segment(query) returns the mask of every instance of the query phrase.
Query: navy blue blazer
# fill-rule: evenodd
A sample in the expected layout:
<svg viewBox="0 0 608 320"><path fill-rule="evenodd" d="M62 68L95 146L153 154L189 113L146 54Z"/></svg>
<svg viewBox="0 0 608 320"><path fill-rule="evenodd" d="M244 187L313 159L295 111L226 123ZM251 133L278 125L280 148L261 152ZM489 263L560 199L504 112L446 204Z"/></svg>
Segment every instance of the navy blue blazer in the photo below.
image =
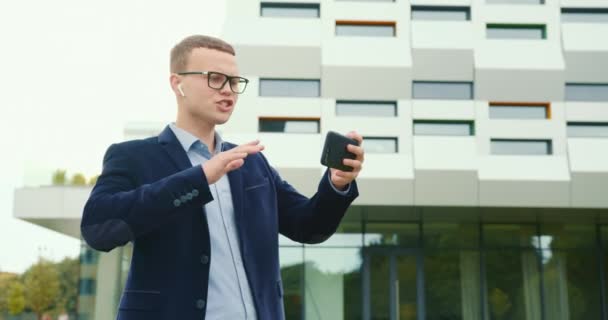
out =
<svg viewBox="0 0 608 320"><path fill-rule="evenodd" d="M192 166L185 152L170 128L166 127L158 137L125 142L110 146L105 154L102 172L85 206L81 226L82 237L93 248L104 252L133 241L133 254L129 274L118 311L118 320L188 319L200 320L205 318L208 278L214 276L209 274L209 261L214 258L210 248L209 232L203 205L213 200L206 178L200 166ZM294 241L311 244L323 242L334 233L351 202L358 196L356 183L352 183L348 195L340 195L332 188L327 173L322 176L317 193L310 199L302 195L280 177L261 153L247 157L242 168L228 173L241 252L259 319L284 319L282 286L280 274L278 236L279 232ZM225 144L224 150L236 147L231 144Z"/></svg>

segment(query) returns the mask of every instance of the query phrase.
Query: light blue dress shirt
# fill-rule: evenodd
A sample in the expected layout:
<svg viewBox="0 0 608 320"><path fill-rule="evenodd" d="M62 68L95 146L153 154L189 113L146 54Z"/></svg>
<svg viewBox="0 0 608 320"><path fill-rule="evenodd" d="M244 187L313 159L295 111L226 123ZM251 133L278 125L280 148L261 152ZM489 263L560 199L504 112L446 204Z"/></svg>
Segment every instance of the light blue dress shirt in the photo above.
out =
<svg viewBox="0 0 608 320"><path fill-rule="evenodd" d="M208 203L204 207L207 219L210 237L211 253L206 314L206 320L227 319L257 319L256 312L251 290L244 267L239 245L232 198L228 176L225 175L209 187L214 200ZM213 156L206 145L195 136L171 123L169 126L186 152L192 166L200 165L207 161ZM222 138L215 132L215 146L214 155L222 151ZM332 184L330 178L330 184L335 191L342 195L347 195L350 189L350 183L345 191L339 190Z"/></svg>
<svg viewBox="0 0 608 320"><path fill-rule="evenodd" d="M223 319L256 319L256 313L253 298L244 267L240 250L229 180L226 174L220 180L209 186L214 200L204 206L208 224L210 238L211 252L206 315L206 319L210 320ZM193 166L201 165L212 157L208 148L198 138L173 124L170 127L185 150L190 161ZM221 152L222 141L220 136L216 133L215 138L215 153Z"/></svg>

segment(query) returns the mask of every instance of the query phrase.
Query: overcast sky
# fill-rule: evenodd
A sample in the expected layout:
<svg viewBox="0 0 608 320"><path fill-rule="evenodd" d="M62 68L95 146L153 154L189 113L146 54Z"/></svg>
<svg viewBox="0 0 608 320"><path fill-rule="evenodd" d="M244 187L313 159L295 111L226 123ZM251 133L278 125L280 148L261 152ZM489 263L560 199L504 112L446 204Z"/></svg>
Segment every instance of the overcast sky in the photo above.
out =
<svg viewBox="0 0 608 320"><path fill-rule="evenodd" d="M100 172L103 153L108 145L121 140L125 124L131 122L170 122L175 116L174 98L168 84L168 67L169 51L175 43L190 34L206 34L220 36L226 11L224 1L164 1L160 2L140 1L25 0L21 1L3 1L0 5L0 134L0 178L0 271L21 272L37 260L39 255L55 260L68 256L78 256L79 240L13 218L13 197L15 188L49 184L52 172L58 168L67 169L68 173L83 172L87 177Z"/></svg>

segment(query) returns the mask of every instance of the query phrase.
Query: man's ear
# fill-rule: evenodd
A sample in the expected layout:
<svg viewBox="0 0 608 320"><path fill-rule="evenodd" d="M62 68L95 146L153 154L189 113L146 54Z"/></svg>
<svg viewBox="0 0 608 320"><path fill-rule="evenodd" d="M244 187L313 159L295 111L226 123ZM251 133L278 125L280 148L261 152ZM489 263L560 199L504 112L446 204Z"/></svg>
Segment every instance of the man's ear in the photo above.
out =
<svg viewBox="0 0 608 320"><path fill-rule="evenodd" d="M171 74L170 79L170 84L172 89L176 96L185 96L182 89L181 91L179 85L180 87L181 80L178 75L174 74Z"/></svg>

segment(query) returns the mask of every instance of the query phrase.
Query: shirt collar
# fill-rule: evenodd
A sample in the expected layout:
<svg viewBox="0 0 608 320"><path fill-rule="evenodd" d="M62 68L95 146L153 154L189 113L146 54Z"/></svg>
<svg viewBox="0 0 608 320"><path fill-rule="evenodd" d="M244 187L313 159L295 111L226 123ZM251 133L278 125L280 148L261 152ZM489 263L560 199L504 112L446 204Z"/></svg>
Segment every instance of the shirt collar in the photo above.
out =
<svg viewBox="0 0 608 320"><path fill-rule="evenodd" d="M208 148L206 144L198 139L198 138L189 132L181 128L177 127L175 123L170 123L169 126L182 146L184 151L188 152L194 145L195 143L200 142L208 151ZM215 142L215 153L220 152L223 141L221 137L217 131L214 132Z"/></svg>

